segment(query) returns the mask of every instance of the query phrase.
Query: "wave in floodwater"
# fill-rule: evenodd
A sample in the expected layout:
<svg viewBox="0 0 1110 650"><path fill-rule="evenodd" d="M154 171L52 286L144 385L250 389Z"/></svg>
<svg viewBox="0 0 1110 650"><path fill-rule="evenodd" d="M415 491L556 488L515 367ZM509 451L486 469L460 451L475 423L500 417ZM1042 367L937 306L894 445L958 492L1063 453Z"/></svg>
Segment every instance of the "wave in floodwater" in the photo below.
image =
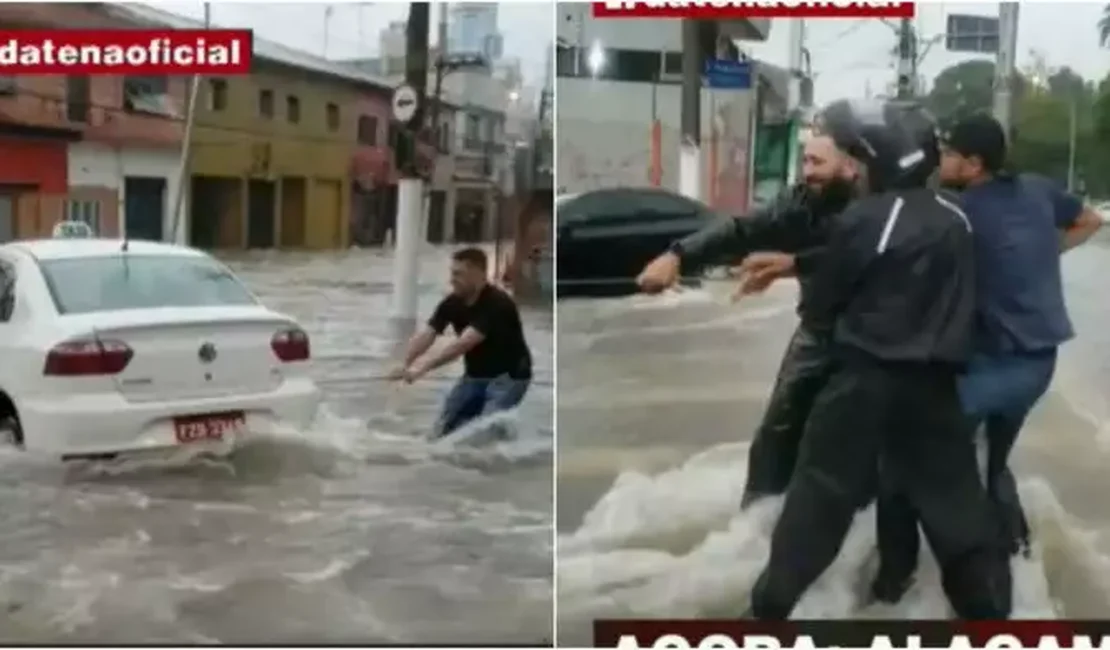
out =
<svg viewBox="0 0 1110 650"><path fill-rule="evenodd" d="M589 622L597 618L652 618L737 617L747 606L751 588L769 553L769 538L782 500L769 498L740 514L747 443L722 445L698 454L677 468L655 476L625 472L586 516L580 529L557 539L560 642L588 640ZM1090 538L1063 510L1046 481L1029 478L1020 488L1037 537L1032 559L1014 559L1015 618L1055 618L1110 607L1110 562L1092 546ZM927 619L951 616L939 583L939 572L925 544L917 583L898 606L858 607L876 567L873 507L859 514L836 562L809 591L794 611L794 618L858 618Z"/></svg>
<svg viewBox="0 0 1110 650"><path fill-rule="evenodd" d="M743 513L739 509L746 477L748 442L713 445L660 473L623 471L586 513L579 528L556 539L559 645L584 645L590 641L591 621L600 618L736 618L747 608L752 587L768 556L770 537L782 499L765 499ZM1061 502L1089 511L1092 498L1098 503L1099 475L1076 466L1107 431L1107 425L1072 426L1073 420L1057 420L1058 406L1042 407L1039 424L1019 441L1019 487L1035 537L1031 558L1014 558L1014 618L1103 618L1110 607L1110 528L1105 517L1069 514ZM861 605L876 568L874 506L857 515L837 560L811 588L793 612L794 619L840 618L933 619L952 617L939 583L939 571L925 543L915 585L898 605ZM730 316L747 323L784 316L783 309L794 301L722 313L711 304L723 304L721 288L672 294L659 299L641 297L566 306L578 326L559 335L567 337L576 353L597 355L596 344L617 329L625 336L656 332L678 337L709 322L719 335ZM571 466L580 460L607 466L629 466L627 456L650 450L631 446L624 451L590 448L591 436L580 436L584 446L564 456ZM578 409L619 397L592 390L586 378L576 388ZM686 375L673 384L663 382L660 391L681 392ZM690 354L711 354L716 348L691 344ZM560 475L573 476L577 468L560 465ZM676 431L672 439L679 441L691 437ZM648 319L639 316L645 309L657 312ZM597 457L608 453L621 454L621 459ZM1056 401L1073 405L1073 395ZM1061 421L1075 430L1059 431Z"/></svg>
<svg viewBox="0 0 1110 650"><path fill-rule="evenodd" d="M17 467L47 469L63 468L70 479L108 479L114 476L136 481L146 475L155 480L178 474L222 476L254 481L308 475L324 478L334 477L355 466L379 463L399 465L435 462L476 467L512 467L550 462L554 442L551 429L534 430L522 424L515 411L506 411L479 418L436 441L425 436L389 433L368 428L366 421L356 418L342 418L323 409L314 427L307 431L279 428L264 432L249 432L233 445L168 449L122 455L115 458L61 462L54 456L36 456L10 446L0 447L0 467L11 464ZM386 413L375 419L398 419L396 414Z"/></svg>
<svg viewBox="0 0 1110 650"><path fill-rule="evenodd" d="M375 432L361 419L338 417L325 410L310 431L278 430L250 434L236 448L64 463L9 448L0 453L0 497L5 501L6 521L0 525L0 642L163 643L427 643L453 640L537 642L550 631L550 513L496 499L513 485L513 476L488 476L551 460L551 432L533 432L510 411L473 424L440 441ZM508 611L524 623L495 622Z"/></svg>

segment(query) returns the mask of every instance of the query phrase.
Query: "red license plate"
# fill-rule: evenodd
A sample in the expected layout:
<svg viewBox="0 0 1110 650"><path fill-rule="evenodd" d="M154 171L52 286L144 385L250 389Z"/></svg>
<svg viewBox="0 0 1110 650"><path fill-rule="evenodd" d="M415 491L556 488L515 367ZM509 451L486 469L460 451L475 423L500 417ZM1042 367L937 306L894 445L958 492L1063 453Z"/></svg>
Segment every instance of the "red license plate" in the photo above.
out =
<svg viewBox="0 0 1110 650"><path fill-rule="evenodd" d="M226 435L234 433L245 426L245 416L243 412L229 412L194 416L187 416L174 418L174 427L176 440L182 444L187 444L205 441L219 441L224 439Z"/></svg>

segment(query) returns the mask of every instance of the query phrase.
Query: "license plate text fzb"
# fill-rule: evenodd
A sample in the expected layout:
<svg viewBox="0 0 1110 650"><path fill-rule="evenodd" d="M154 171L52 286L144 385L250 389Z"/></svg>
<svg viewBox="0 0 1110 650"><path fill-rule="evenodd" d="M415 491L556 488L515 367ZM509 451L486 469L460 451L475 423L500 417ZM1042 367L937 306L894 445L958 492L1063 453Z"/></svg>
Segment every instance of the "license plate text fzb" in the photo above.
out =
<svg viewBox="0 0 1110 650"><path fill-rule="evenodd" d="M174 419L175 437L178 443L185 444L207 441L220 441L229 435L233 435L245 427L245 415L241 412L232 412L197 416L179 417Z"/></svg>

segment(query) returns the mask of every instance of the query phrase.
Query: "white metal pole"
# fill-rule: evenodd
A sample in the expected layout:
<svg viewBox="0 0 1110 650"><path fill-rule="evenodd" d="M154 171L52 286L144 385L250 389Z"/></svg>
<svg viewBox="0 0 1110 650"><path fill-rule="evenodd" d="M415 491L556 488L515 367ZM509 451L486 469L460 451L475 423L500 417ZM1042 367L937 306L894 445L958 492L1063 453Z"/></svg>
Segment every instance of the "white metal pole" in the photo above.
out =
<svg viewBox="0 0 1110 650"><path fill-rule="evenodd" d="M398 180L398 194L394 257L394 276L393 280L394 292L393 317L402 331L410 333L415 325L418 305L417 298L420 241L423 229L423 180L418 177L403 177Z"/></svg>
<svg viewBox="0 0 1110 650"><path fill-rule="evenodd" d="M171 242L182 244L188 244L187 229L179 227L183 220L184 202L189 182L189 163L192 147L192 140L201 79L200 74L193 75L188 101L182 151L180 157L176 191L173 204L171 233L169 233ZM204 2L204 21L205 29L209 29L211 25L211 8L210 3Z"/></svg>

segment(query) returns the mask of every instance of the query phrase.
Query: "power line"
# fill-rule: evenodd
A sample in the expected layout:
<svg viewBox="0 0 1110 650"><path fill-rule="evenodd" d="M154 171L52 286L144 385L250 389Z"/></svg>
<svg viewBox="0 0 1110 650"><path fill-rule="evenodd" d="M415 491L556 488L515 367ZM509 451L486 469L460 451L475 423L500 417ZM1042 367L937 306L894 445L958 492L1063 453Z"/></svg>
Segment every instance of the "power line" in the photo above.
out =
<svg viewBox="0 0 1110 650"><path fill-rule="evenodd" d="M871 21L866 19L858 19L834 37L826 40L816 47L811 48L811 50L822 50L835 44L839 41L851 35L864 26L870 24Z"/></svg>

